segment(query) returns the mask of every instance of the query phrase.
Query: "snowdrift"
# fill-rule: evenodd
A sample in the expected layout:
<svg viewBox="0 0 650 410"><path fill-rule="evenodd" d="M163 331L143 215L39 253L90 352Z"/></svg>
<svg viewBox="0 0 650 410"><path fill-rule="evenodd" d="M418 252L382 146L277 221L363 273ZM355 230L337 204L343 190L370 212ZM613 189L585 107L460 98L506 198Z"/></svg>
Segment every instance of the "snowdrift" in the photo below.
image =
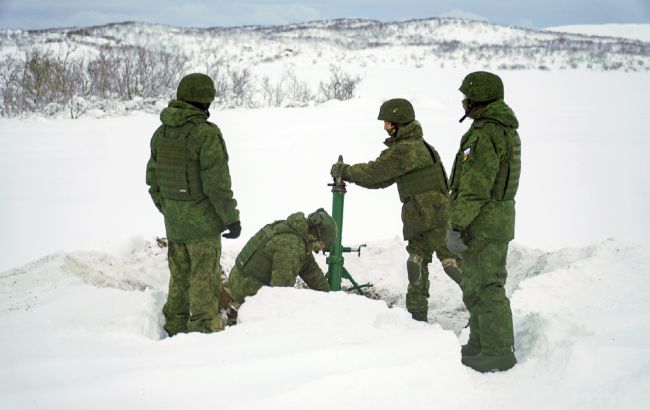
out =
<svg viewBox="0 0 650 410"><path fill-rule="evenodd" d="M132 408L314 408L475 408L592 409L641 408L650 379L650 346L645 335L650 322L645 291L649 286L650 248L625 245L612 240L594 246L545 252L514 245L508 262L510 273L508 288L512 301L519 365L507 373L482 375L460 365L460 345L467 336L464 329L457 338L455 326L462 330L462 313L451 326L413 322L403 306L404 280L400 271L403 259L393 257L401 240L370 242L368 253L358 260L351 259L349 268L375 283L376 294L394 297L389 302L341 292L326 294L303 289L265 288L241 306L239 324L216 334L188 334L166 339L162 326L161 310L168 280L164 251L152 240L132 239L120 254L84 252L54 254L0 275L0 349L3 365L0 374L3 408L97 409ZM437 317L458 310L459 293L434 262L430 316ZM386 267L385 277L373 277L362 268L361 259ZM232 264L234 254L226 253L223 262Z"/></svg>

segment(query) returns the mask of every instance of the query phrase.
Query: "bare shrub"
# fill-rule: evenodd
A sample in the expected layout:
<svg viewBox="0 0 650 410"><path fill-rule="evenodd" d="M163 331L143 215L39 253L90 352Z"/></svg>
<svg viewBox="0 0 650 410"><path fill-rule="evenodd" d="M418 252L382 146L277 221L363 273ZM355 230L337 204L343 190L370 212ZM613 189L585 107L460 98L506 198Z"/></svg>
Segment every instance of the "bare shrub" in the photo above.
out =
<svg viewBox="0 0 650 410"><path fill-rule="evenodd" d="M261 88L262 98L264 105L269 107L274 106L281 106L284 100L286 94L283 88L284 84L282 80L274 84L273 84L268 76L262 77L262 83Z"/></svg>
<svg viewBox="0 0 650 410"><path fill-rule="evenodd" d="M330 78L328 82L320 82L320 92L325 100L337 99L338 100L348 100L353 98L355 88L360 81L360 77L352 75L343 71L339 66L330 65Z"/></svg>
<svg viewBox="0 0 650 410"><path fill-rule="evenodd" d="M253 107L253 98L255 91L254 77L248 68L244 68L230 67L228 72L229 80L229 93L231 98L231 102L236 106L240 106Z"/></svg>
<svg viewBox="0 0 650 410"><path fill-rule="evenodd" d="M286 88L286 94L292 105L305 105L309 102L315 99L315 97L308 83L303 81L300 81L293 70L288 70L283 77L283 82Z"/></svg>
<svg viewBox="0 0 650 410"><path fill-rule="evenodd" d="M8 56L3 57L0 72L0 92L2 104L0 114L6 116L32 112L38 112L51 116L66 109L72 118L78 118L88 110L88 98L112 99L131 100L135 98L158 98L169 95L170 91L175 88L185 67L185 60L177 55L161 52L151 52L139 47L101 48L96 56L90 60L73 56L73 48L65 44L58 53L44 47L32 47L19 58Z"/></svg>

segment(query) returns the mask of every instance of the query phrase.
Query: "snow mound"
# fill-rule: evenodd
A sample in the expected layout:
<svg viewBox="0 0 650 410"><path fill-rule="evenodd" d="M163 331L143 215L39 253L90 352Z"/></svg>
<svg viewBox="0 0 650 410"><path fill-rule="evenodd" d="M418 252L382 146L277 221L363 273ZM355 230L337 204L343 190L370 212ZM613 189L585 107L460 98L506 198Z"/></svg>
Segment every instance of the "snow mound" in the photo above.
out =
<svg viewBox="0 0 650 410"><path fill-rule="evenodd" d="M26 331L29 336L42 332L86 334L93 335L97 333L107 335L119 334L158 340L164 336L161 325L161 307L166 297L166 285L168 277L164 252L152 241L148 242L137 238L129 242L126 252L115 255L97 252L58 252L21 267L0 274L0 317Z"/></svg>
<svg viewBox="0 0 650 410"><path fill-rule="evenodd" d="M373 300L357 295L340 292L332 293L315 292L307 289L279 288L273 288L263 287L255 297L249 297L240 309L239 324L254 325L260 323L271 324L274 328L289 331L300 331L306 327L315 326L319 332L330 335L359 323L367 323L362 332L370 330L374 333L403 334L410 331L421 331L425 324L413 321L408 313L402 309L389 309L385 301Z"/></svg>
<svg viewBox="0 0 650 410"><path fill-rule="evenodd" d="M443 296L459 298L460 291L437 277L442 269L432 263L432 325L412 321L402 305L341 292L324 293L292 288L264 288L240 307L240 323L217 334L188 334L165 338L160 311L165 300L168 275L163 251L155 242L135 238L116 254L93 252L56 253L0 275L0 390L4 408L82 409L92 402L97 409L203 407L218 403L220 408L237 409L283 408L408 408L563 409L642 409L650 382L650 346L647 336L650 249L609 240L597 245L546 252L513 245L509 257L511 298L516 336L517 367L505 373L482 375L460 365L459 346L467 336L465 330L459 337L435 319L445 309ZM399 295L406 290L398 280L388 281L389 276L402 276L401 240L370 241L367 253L346 259L360 277L375 275L376 294ZM231 262L233 251L224 258Z"/></svg>

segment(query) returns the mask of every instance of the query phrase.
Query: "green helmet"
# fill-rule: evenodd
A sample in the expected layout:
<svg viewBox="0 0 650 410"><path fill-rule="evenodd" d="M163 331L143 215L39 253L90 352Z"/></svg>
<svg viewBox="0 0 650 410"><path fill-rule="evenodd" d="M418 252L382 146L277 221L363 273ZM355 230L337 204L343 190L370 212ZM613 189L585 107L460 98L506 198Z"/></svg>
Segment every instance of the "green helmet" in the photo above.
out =
<svg viewBox="0 0 650 410"><path fill-rule="evenodd" d="M330 249L336 240L337 236L337 227L335 222L332 218L323 208L321 208L308 215L308 221L309 225L316 233L319 239L323 241L325 245L325 249Z"/></svg>
<svg viewBox="0 0 650 410"><path fill-rule="evenodd" d="M504 98L504 88L503 83L499 76L485 71L477 71L469 74L465 77L459 89L469 100L476 102L486 102Z"/></svg>
<svg viewBox="0 0 650 410"><path fill-rule="evenodd" d="M210 103L216 98L216 90L212 79L207 75L199 73L192 73L183 77L180 82L177 89L177 99L188 102L205 103Z"/></svg>
<svg viewBox="0 0 650 410"><path fill-rule="evenodd" d="M393 123L400 125L407 124L415 120L415 116L413 106L408 100L401 98L394 98L386 101L381 105L377 119Z"/></svg>

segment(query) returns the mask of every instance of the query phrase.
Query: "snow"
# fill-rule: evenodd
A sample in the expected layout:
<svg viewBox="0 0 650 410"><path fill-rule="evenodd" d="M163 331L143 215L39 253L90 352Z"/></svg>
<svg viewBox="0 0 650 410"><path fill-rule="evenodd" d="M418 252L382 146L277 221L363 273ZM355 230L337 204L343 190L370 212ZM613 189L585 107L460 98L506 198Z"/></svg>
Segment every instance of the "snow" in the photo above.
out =
<svg viewBox="0 0 650 410"><path fill-rule="evenodd" d="M406 254L401 236L400 205L394 188L370 192L350 184L345 200L344 245L368 244L360 254L345 254L347 268L358 283L372 282L372 299L342 292L326 294L302 289L264 288L241 307L239 324L216 334L187 334L167 339L162 327L168 277L165 254L154 239L165 234L162 219L151 203L143 180L149 140L158 123L158 116L139 112L106 118L56 119L0 119L0 225L5 233L0 240L0 391L3 409L221 408L226 409L326 408L645 409L650 381L649 302L650 268L650 173L647 166L649 112L645 103L649 73L573 71L503 71L507 101L518 115L523 146L523 171L517 202L517 231L508 256L509 277L506 289L512 303L518 366L502 374L480 374L460 365L460 345L467 339L466 314L459 291L437 262L431 264L429 324L414 322L404 308ZM382 100L399 96L411 99L428 141L436 147L449 171L460 137L470 124L456 122L461 115L459 83L471 67L461 70L388 64L355 67L364 73L357 99L302 108L214 110L211 117L223 131L231 159L233 187L240 206L244 231L240 239L224 242L222 264L228 272L239 249L262 225L296 212L331 206L329 167L341 153L347 162L371 161L380 152L385 135L375 115Z"/></svg>
<svg viewBox="0 0 650 410"><path fill-rule="evenodd" d="M345 293L324 294L303 289L265 288L241 307L239 324L215 335L191 334L163 339L160 310L164 301L164 252L147 241L133 240L129 251L118 255L76 252L56 254L2 275L0 283L6 294L10 284L13 301L3 294L0 312L0 348L3 364L0 374L3 409L45 408L52 409L173 408L182 405L193 408L257 409L262 408L431 408L440 408L619 409L642 409L650 379L650 350L645 331L650 324L646 294L650 281L646 271L650 261L649 247L632 245L625 247L611 240L585 248L564 250L542 255L516 247L518 270L510 266L511 275L538 269L535 276L521 282L512 297L519 364L507 373L482 375L461 366L457 335L437 324L414 322L403 308L388 308L385 302ZM436 305L442 293L439 276L432 281L432 301ZM389 270L401 270L402 260L396 258L379 259ZM394 243L370 243L380 252L390 255ZM228 253L223 259L231 263L235 254Z"/></svg>
<svg viewBox="0 0 650 410"><path fill-rule="evenodd" d="M551 27L544 29L549 31L558 32L580 34L598 36L603 36L624 38L644 41L645 42L650 42L650 24L615 24L588 25L570 25Z"/></svg>

